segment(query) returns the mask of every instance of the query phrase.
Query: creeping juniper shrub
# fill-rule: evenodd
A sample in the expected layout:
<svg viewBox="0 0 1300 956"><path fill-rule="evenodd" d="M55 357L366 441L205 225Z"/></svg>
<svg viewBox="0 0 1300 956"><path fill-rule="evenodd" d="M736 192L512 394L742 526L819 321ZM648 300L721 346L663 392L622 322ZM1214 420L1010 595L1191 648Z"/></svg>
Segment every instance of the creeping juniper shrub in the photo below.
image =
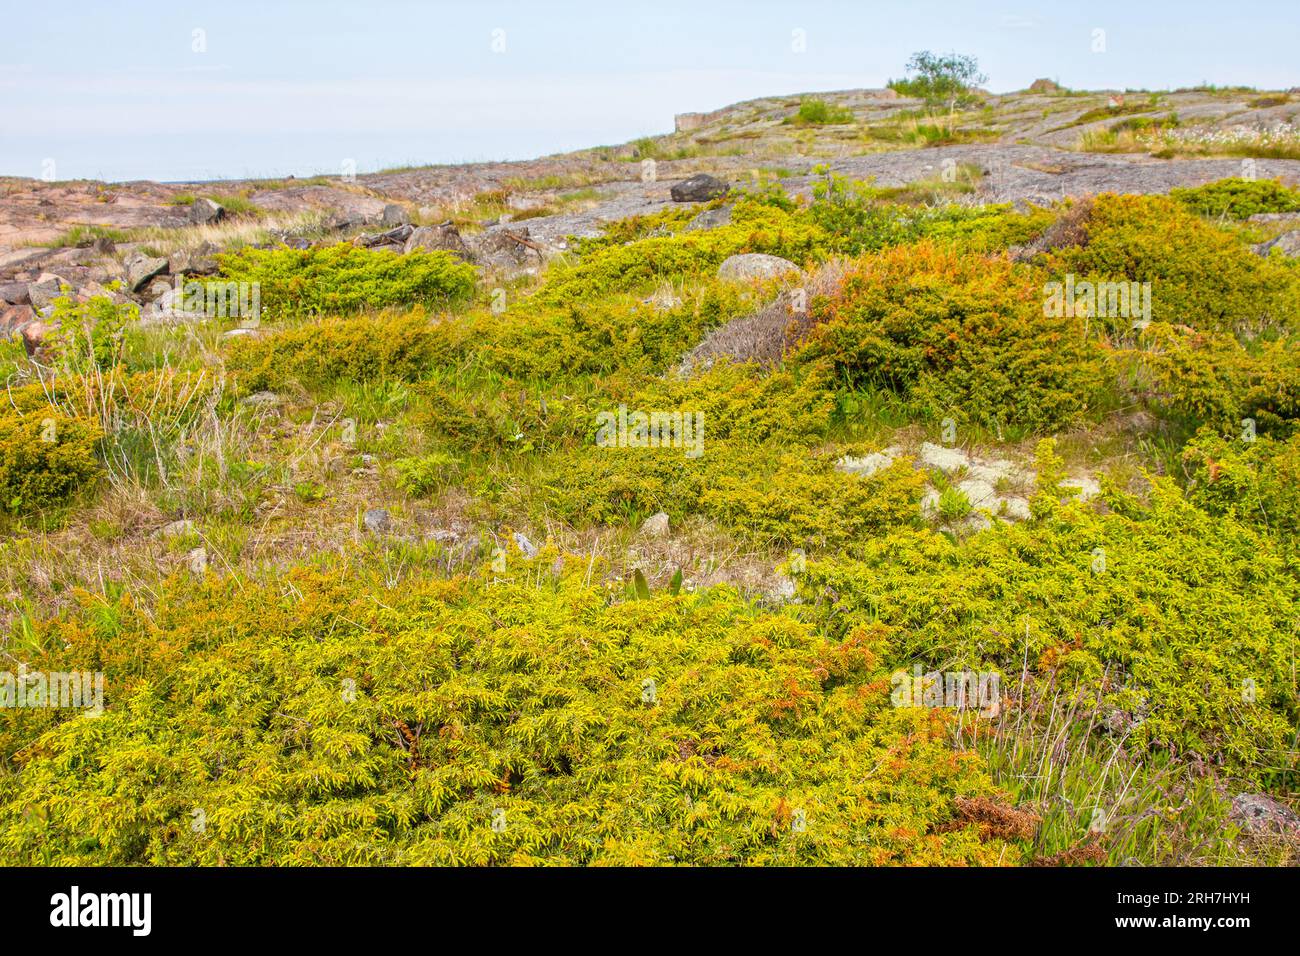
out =
<svg viewBox="0 0 1300 956"><path fill-rule="evenodd" d="M6 512L21 513L31 512L63 504L75 493L92 482L102 469L97 453L102 433L98 425L84 418L74 417L48 406L25 413L10 411L0 415L0 504Z"/></svg>
<svg viewBox="0 0 1300 956"><path fill-rule="evenodd" d="M1283 186L1278 180L1250 180L1238 178L1228 178L1197 187L1172 189L1169 196L1196 214L1211 218L1242 220L1261 213L1283 213L1300 211L1300 190Z"/></svg>
<svg viewBox="0 0 1300 956"><path fill-rule="evenodd" d="M806 600L817 602L828 625L848 630L867 623L885 628L899 665L920 661L924 669L995 669L1033 683L1054 680L1102 698L1102 712L1111 718L1095 732L1123 734L1131 747L1169 749L1226 764L1236 774L1267 783L1295 770L1292 744L1300 721L1300 702L1291 678L1300 587L1287 560L1263 534L1228 514L1208 514L1183 496L1168 479L1153 479L1148 505L1118 493L1109 495L1107 514L1066 502L1038 511L1039 520L1019 525L1000 524L957 545L932 532L900 533L866 543L861 561L814 562L801 582Z"/></svg>
<svg viewBox="0 0 1300 956"><path fill-rule="evenodd" d="M1293 329L1300 310L1300 271L1289 265L1258 256L1234 234L1204 220L1168 197L1105 194L1094 198L1081 245L1065 247L1047 257L1053 273L1151 283L1151 319L1208 331L1232 332L1251 335Z"/></svg>
<svg viewBox="0 0 1300 956"><path fill-rule="evenodd" d="M35 627L58 636L34 668L102 668L111 693L102 717L54 721L48 711L9 708L0 714L4 754L15 768L0 785L0 858L8 863L225 865L382 864L991 864L1016 862L1020 850L960 817L959 799L997 795L975 757L950 747L945 712L891 708L881 629L867 626L832 641L790 613L761 612L726 590L618 603L582 581L588 561L564 556L559 578L542 571L560 557L551 552L530 566L515 553L506 571L444 581L426 579L391 587L347 573L297 570L278 583L168 582L152 615L124 600Z"/></svg>
<svg viewBox="0 0 1300 956"><path fill-rule="evenodd" d="M1042 301L1043 276L1036 271L1004 260L965 253L927 241L864 258L845 276L841 291L824 303L811 336L799 354L800 362L829 360L848 384L886 388L905 399L913 413L933 420L949 416L1003 432L1029 433L1052 430L1078 423L1103 400L1103 355L1093 340L1086 337L1080 318L1046 316Z"/></svg>
<svg viewBox="0 0 1300 956"><path fill-rule="evenodd" d="M261 318L272 321L354 313L366 309L421 305L429 309L449 308L467 301L474 292L475 269L446 252L417 250L404 255L384 250L372 250L341 243L328 247L299 250L285 248L266 250L248 247L218 256L222 274L228 281L257 283L260 291Z"/></svg>

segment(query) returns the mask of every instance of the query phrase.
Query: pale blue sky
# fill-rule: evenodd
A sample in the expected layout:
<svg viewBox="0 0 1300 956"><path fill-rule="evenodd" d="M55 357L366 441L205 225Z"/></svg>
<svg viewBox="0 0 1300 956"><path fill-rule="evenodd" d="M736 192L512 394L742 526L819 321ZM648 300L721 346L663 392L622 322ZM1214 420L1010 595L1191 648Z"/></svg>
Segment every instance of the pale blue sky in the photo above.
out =
<svg viewBox="0 0 1300 956"><path fill-rule="evenodd" d="M901 74L910 52L923 49L976 55L994 91L1018 90L1042 75L1076 88L1169 88L1206 82L1274 88L1300 85L1300 2L1267 2L932 2L606 0L602 3L550 0L432 2L227 0L197 3L73 0L56 4L11 4L2 17L8 42L0 46L0 174L40 176L44 160L53 159L58 178L177 180L339 172L348 158L363 172L394 165L523 158L669 131L676 112L705 110L763 95L875 86ZM1105 30L1105 52L1093 52L1093 30ZM804 53L792 43L795 30L804 30Z"/></svg>

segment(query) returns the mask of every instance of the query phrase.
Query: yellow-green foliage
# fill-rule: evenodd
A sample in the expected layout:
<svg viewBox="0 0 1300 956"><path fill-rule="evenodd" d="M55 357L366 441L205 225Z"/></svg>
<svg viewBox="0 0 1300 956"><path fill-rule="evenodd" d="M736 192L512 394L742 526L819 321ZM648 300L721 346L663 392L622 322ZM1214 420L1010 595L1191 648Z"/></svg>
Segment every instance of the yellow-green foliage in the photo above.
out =
<svg viewBox="0 0 1300 956"><path fill-rule="evenodd" d="M755 307L746 290L731 283L705 282L681 292L680 300L667 298L676 291L667 289L663 297L620 294L588 298L581 297L552 305L533 297L525 298L501 314L477 316L470 341L476 361L485 368L516 377L562 378L580 374L601 374L619 370L655 374L673 364L710 329Z"/></svg>
<svg viewBox="0 0 1300 956"><path fill-rule="evenodd" d="M139 318L139 308L133 303L117 303L107 296L94 296L81 303L66 294L55 299L49 323L54 328L48 345L65 369L75 373L108 368L116 364L120 356L125 327Z"/></svg>
<svg viewBox="0 0 1300 956"><path fill-rule="evenodd" d="M0 489L5 510L23 512L37 510L61 503L100 474L104 462L147 481L175 462L174 442L203 410L210 408L221 394L216 377L210 371L186 372L169 368L129 373L115 366L85 374L63 374L48 382L10 388L5 392L6 412L0 415Z"/></svg>
<svg viewBox="0 0 1300 956"><path fill-rule="evenodd" d="M1228 178L1196 187L1171 189L1170 196L1197 214L1213 218L1245 219L1254 214L1291 212L1300 211L1300 191L1286 187L1276 180L1249 180L1238 178Z"/></svg>
<svg viewBox="0 0 1300 956"><path fill-rule="evenodd" d="M1081 318L1045 316L1042 273L998 258L988 258L925 242L889 250L862 260L846 275L842 289L815 314L818 324L801 354L801 360L829 359L850 384L889 389L904 398L915 413L1025 432L1052 430L1080 421L1099 397L1103 380L1100 350L1085 336Z"/></svg>
<svg viewBox="0 0 1300 956"><path fill-rule="evenodd" d="M1207 423L1216 428L1238 431L1244 418L1253 418L1259 433L1291 434L1300 415L1300 350L1291 338L1242 342L1231 334L1199 331L1155 322L1143 332L1135 348L1116 352L1116 356L1130 358L1138 371L1135 389L1137 396L1164 414L1193 423Z"/></svg>
<svg viewBox="0 0 1300 956"><path fill-rule="evenodd" d="M616 371L655 373L675 362L711 328L752 307L744 289L725 283L707 283L671 303L627 294L553 304L526 297L499 315L483 308L451 320L431 320L418 310L406 315L328 319L233 342L227 349L227 364L238 372L246 389L278 388L291 381L310 386L335 381L421 380L441 370L471 366L521 379L560 378Z"/></svg>
<svg viewBox="0 0 1300 956"><path fill-rule="evenodd" d="M227 365L238 373L242 387L251 390L281 387L292 380L309 386L341 379L356 381L376 381L386 379L414 381L426 376L433 368L458 359L466 330L454 323L433 320L417 309L408 314L396 316L327 319L312 324L279 330L267 336L237 339L227 347Z"/></svg>
<svg viewBox="0 0 1300 956"><path fill-rule="evenodd" d="M288 248L265 250L249 247L217 257L223 276L230 281L259 283L262 318L270 320L293 319L311 316L343 314L395 306L420 305L430 308L446 307L466 300L474 293L475 269L443 251L417 251L404 255L389 251L358 248L344 242L330 247L296 250Z"/></svg>
<svg viewBox="0 0 1300 956"><path fill-rule="evenodd" d="M84 419L67 415L48 406L25 413L8 411L0 416L0 506L11 512L30 512L58 505L92 480L101 470L95 451L102 432L96 425Z"/></svg>
<svg viewBox="0 0 1300 956"><path fill-rule="evenodd" d="M756 252L782 256L800 265L826 257L828 234L803 216L763 202L743 198L734 206L731 223L708 230L684 232L677 235L651 236L623 245L588 246L586 255L574 265L553 267L546 283L536 296L547 303L588 302L592 297L638 288L657 281L710 275L724 259L735 254Z"/></svg>
<svg viewBox="0 0 1300 956"><path fill-rule="evenodd" d="M1298 270L1186 211L1219 198L1103 197L1073 220L1076 242L1022 265L994 253L1040 234L1055 213L901 206L895 194L828 178L809 205L773 193L734 197L730 226L683 231L695 208L618 223L497 313L481 306L434 320L427 312L467 297L473 271L439 254L404 259L352 249L242 254L225 259L230 279L261 282L265 316L305 320L229 343L223 355L237 392L305 386L358 422L357 448L380 463L339 482L338 495L446 497L436 508L462 509L476 534L593 532L593 555L511 555L467 578L443 576L458 561L403 534L372 536L346 560L293 569L264 527L251 551L277 563L274 576L231 548L228 577L174 578L132 591L101 573L93 596L57 585L62 608L16 615L10 669L104 672L107 713L93 718L57 708L0 708L0 863L747 864L1017 863L1024 848L975 832L965 797L997 798L982 760L958 748L944 712L890 706L895 669L997 671L1010 718L978 738L989 765L1056 816L1050 850L1075 849L1077 814L1058 809L1124 779L1107 804L1157 826L1163 784L1210 764L1276 791L1291 785L1299 710L1294 674L1300 595L1294 539L1300 528L1300 357L1290 336ZM315 502L325 480L309 460L208 510L174 466L199 421L216 436L239 411L213 367L138 373L117 347L117 315L104 314L97 349L93 325L67 323L69 372L9 392L0 424L0 503L22 510L63 502L107 463L115 481L166 514L263 514L262 490ZM989 440L1098 424L1128 458L1158 454L1175 475L1184 425L1211 425L1180 451L1186 493L1161 477L1085 504L1068 495L1066 461L1043 439L1030 521L969 530L970 497L903 457L867 478L838 471L836 459L900 440L886 432L948 416L987 427ZM779 565L793 546L814 552L796 602L768 612L723 587L655 592L634 576L630 601L599 558L594 525L630 527L661 510L686 537L649 546L668 560L694 547L695 521L750 561ZM842 287L811 302L810 338L774 370L726 362L684 378L672 369L712 329L768 303L771 290L715 281L723 257L749 251L778 253L802 265L850 255ZM1045 283L1070 271L1081 279L1152 281L1155 321L1142 333L1112 318L1047 315ZM621 411L690 415L693 433L659 447L598 446L602 420ZM1103 415L1141 404L1165 417L1151 446ZM276 428L257 435L259 462L292 443L302 459L327 440ZM225 438L198 460L213 475L261 467ZM927 479L938 487L945 534L924 527L918 501ZM1031 703L1071 700L1068 736ZM1144 862L1173 853L1161 832L1141 837ZM330 315L414 301L410 314ZM1101 698L1101 710L1073 722L1075 703ZM1103 850L1114 860L1134 847L1131 833ZM1234 437L1245 417L1259 430L1253 445ZM1215 803L1213 775L1189 800ZM1255 201L1233 187L1228 215ZM26 542L8 558L45 552ZM57 441L39 441L48 415ZM1136 778L1142 807L1126 806ZM346 525L354 501L335 501Z"/></svg>
<svg viewBox="0 0 1300 956"><path fill-rule="evenodd" d="M1007 205L972 207L952 205L926 205L916 208L889 200L899 191L874 187L870 183L854 182L823 167L818 167L819 178L813 182L814 201L803 214L825 233L827 248L839 254L857 255L928 238L937 243L955 245L969 251L992 253L1029 240L1049 226L1053 218L1051 211L1037 208L1025 214L1016 213Z"/></svg>
<svg viewBox="0 0 1300 956"><path fill-rule="evenodd" d="M1183 460L1190 473L1188 498L1207 512L1259 526L1291 546L1300 532L1300 435L1283 442L1261 436L1228 440L1207 430L1199 435L1183 449Z"/></svg>
<svg viewBox="0 0 1300 956"><path fill-rule="evenodd" d="M816 98L802 100L793 121L804 125L845 124L854 122L854 115L850 109L832 104Z"/></svg>
<svg viewBox="0 0 1300 956"><path fill-rule="evenodd" d="M1233 234L1205 221L1167 197L1105 194L1096 198L1083 228L1086 238L1082 245L1063 248L1048 258L1055 272L1096 280L1151 282L1151 320L1187 325L1199 330L1257 332L1293 327L1300 308L1300 273L1293 265L1257 256ZM1132 320L1122 316L1119 324L1126 330Z"/></svg>
<svg viewBox="0 0 1300 956"><path fill-rule="evenodd" d="M613 403L603 409L589 401L586 441L572 451L558 455L550 462L549 505L565 520L577 523L619 521L663 511L675 520L702 514L739 535L764 545L842 548L916 518L924 476L902 462L867 479L837 472L830 455L812 453L825 436L832 405L825 379L815 373L802 378L786 371L765 376L753 367L722 365L690 380L664 380L622 401L629 413L678 412L696 416L701 436L698 458L682 445L651 447L600 447L596 412L618 413Z"/></svg>
<svg viewBox="0 0 1300 956"><path fill-rule="evenodd" d="M862 562L810 563L804 586L805 598L822 602L826 619L847 630L869 623L887 630L900 667L997 669L1015 681L1026 667L1031 678L1102 693L1112 731L1135 747L1161 747L1228 765L1245 776L1275 781L1296 767L1292 745L1300 716L1300 699L1292 682L1300 588L1279 551L1265 537L1229 517L1208 514L1186 501L1167 479L1154 479L1149 507L1112 493L1109 512L1101 515L1076 504L1059 507L1040 522L998 526L959 545L931 532L896 535L868 544Z"/></svg>
<svg viewBox="0 0 1300 956"><path fill-rule="evenodd" d="M508 572L483 579L409 582L392 589L349 573L294 572L278 587L211 582L190 592L173 580L151 617L124 598L36 628L50 650L32 668L106 670L104 715L9 709L2 713L7 770L0 778L0 862L29 864L991 864L1016 862L1019 851L955 819L954 799L994 793L976 757L951 749L943 712L891 708L882 628L863 627L830 641L792 614L759 612L727 591L613 604L582 580L586 559L572 560L577 572L556 580L539 571L554 555L533 567L516 562Z"/></svg>

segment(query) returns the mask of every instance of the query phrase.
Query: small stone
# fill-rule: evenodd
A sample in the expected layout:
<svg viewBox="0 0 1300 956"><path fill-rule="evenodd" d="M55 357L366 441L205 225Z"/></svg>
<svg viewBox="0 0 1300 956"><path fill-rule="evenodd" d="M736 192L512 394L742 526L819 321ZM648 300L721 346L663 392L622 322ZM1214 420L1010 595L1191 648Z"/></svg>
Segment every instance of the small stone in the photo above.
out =
<svg viewBox="0 0 1300 956"><path fill-rule="evenodd" d="M765 590L764 595L770 602L777 603L789 602L795 597L797 590L795 583L792 579L784 575L779 575L772 585Z"/></svg>
<svg viewBox="0 0 1300 956"><path fill-rule="evenodd" d="M241 405L252 407L271 407L280 403L281 399L276 393L266 390L262 390L249 395L241 400Z"/></svg>
<svg viewBox="0 0 1300 956"><path fill-rule="evenodd" d="M15 333L20 333L22 329L34 321L36 317L35 311L28 305L13 305L9 306L0 306L0 333L5 337L10 337Z"/></svg>
<svg viewBox="0 0 1300 956"><path fill-rule="evenodd" d="M171 539L190 536L194 533L195 527L193 521L186 519L173 521L159 529L158 535L165 539Z"/></svg>
<svg viewBox="0 0 1300 956"><path fill-rule="evenodd" d="M519 532L513 533L513 541L526 558L531 558L536 556L538 549L526 536Z"/></svg>
<svg viewBox="0 0 1300 956"><path fill-rule="evenodd" d="M972 458L968 470L969 477L989 482L995 485L1001 480L1011 476L1016 470L1015 464L1003 459L979 460Z"/></svg>
<svg viewBox="0 0 1300 956"><path fill-rule="evenodd" d="M1078 489L1077 500L1086 501L1097 496L1101 490L1099 482L1092 478L1087 476L1068 478L1061 482L1061 487Z"/></svg>
<svg viewBox="0 0 1300 956"><path fill-rule="evenodd" d="M957 487L967 498L974 509L993 509L996 505L996 492L994 487L986 481L980 479L968 478L958 483Z"/></svg>
<svg viewBox="0 0 1300 956"><path fill-rule="evenodd" d="M438 225L416 227L405 241L404 252L409 253L416 250L439 251L449 251L463 258L470 258L469 250L459 232L452 223L449 221Z"/></svg>
<svg viewBox="0 0 1300 956"><path fill-rule="evenodd" d="M28 291L28 283L20 282L6 282L0 284L0 302L19 305L25 305L30 304L30 297Z"/></svg>
<svg viewBox="0 0 1300 956"><path fill-rule="evenodd" d="M371 533L378 534L387 532L391 527L390 515L387 509L379 508L371 508L364 513L363 520L364 527Z"/></svg>
<svg viewBox="0 0 1300 956"><path fill-rule="evenodd" d="M732 205L724 205L705 210L701 212L685 226L684 231L693 231L713 229L731 222L732 210Z"/></svg>
<svg viewBox="0 0 1300 956"><path fill-rule="evenodd" d="M668 535L670 528L669 516L663 512L658 512L645 520L640 529L642 534L656 538L662 538Z"/></svg>
<svg viewBox="0 0 1300 956"><path fill-rule="evenodd" d="M1258 246L1256 250L1261 256L1269 256L1275 249L1288 258L1300 257L1300 230L1293 230L1284 233Z"/></svg>
<svg viewBox="0 0 1300 956"><path fill-rule="evenodd" d="M1032 516L1028 500L1019 496L1010 496L1002 499L1002 516L1012 520L1022 521L1029 520Z"/></svg>
<svg viewBox="0 0 1300 956"><path fill-rule="evenodd" d="M40 282L30 283L27 287L27 296L33 308L39 311L52 305L56 299L65 294L65 288L69 293L72 289L57 278L43 278Z"/></svg>

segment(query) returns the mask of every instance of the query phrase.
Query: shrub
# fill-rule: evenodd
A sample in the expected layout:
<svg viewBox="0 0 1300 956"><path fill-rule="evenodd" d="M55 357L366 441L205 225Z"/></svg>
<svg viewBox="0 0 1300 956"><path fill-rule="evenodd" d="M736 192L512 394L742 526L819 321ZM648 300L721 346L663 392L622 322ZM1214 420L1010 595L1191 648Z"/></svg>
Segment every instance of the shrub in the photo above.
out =
<svg viewBox="0 0 1300 956"><path fill-rule="evenodd" d="M914 75L904 80L891 80L888 85L902 95L923 98L930 105L946 105L951 112L958 106L977 101L973 89L987 81L987 77L979 72L978 62L974 57L952 53L938 56L926 50L912 54L907 65L908 72Z"/></svg>
<svg viewBox="0 0 1300 956"><path fill-rule="evenodd" d="M1005 261L962 253L927 242L889 250L865 260L845 276L841 291L814 316L818 323L798 357L802 361L829 359L850 385L886 388L903 397L915 413L932 418L947 416L988 427L1028 432L1056 429L1081 420L1100 398L1103 379L1100 352L1085 336L1081 320L1044 316L1041 275Z"/></svg>
<svg viewBox="0 0 1300 956"><path fill-rule="evenodd" d="M988 864L1016 862L1018 848L982 831L957 809L959 798L996 795L977 759L951 748L943 713L891 708L879 630L868 626L832 642L788 613L761 613L726 590L609 604L600 589L581 585L588 561L566 558L564 577L536 582L537 570L520 566L490 579L406 582L397 588L353 575L294 570L281 587L211 582L197 588L169 582L152 614L128 601L94 603L66 622L37 624L38 632L58 631L57 649L30 666L56 670L104 667L107 707L94 721L47 709L9 709L0 714L5 753L16 765L0 794L0 858L7 864L301 865L306 864ZM139 649L134 666L122 649Z"/></svg>
<svg viewBox="0 0 1300 956"><path fill-rule="evenodd" d="M796 547L830 551L853 550L865 540L898 526L916 523L924 476L904 461L867 478L840 473L827 458L813 456L807 449L788 449L778 444L723 443L709 440L701 459L687 459L678 448L584 448L553 463L547 485L551 492L549 507L567 521L577 524L620 522L663 511L675 521L703 516L744 540L769 550Z"/></svg>
<svg viewBox="0 0 1300 956"><path fill-rule="evenodd" d="M1026 215L1013 212L1009 206L968 207L952 205L925 205L915 208L890 201L916 194L916 186L901 190L883 189L864 182L853 182L823 166L813 169L819 177L812 183L814 201L807 209L806 216L828 235L827 244L836 254L855 255L929 238L938 243L951 243L967 250L991 253L1028 240L1048 227L1053 217L1049 211L1036 208ZM957 183L946 183L941 179L932 183L936 190L957 187Z"/></svg>
<svg viewBox="0 0 1300 956"><path fill-rule="evenodd" d="M1278 180L1249 180L1237 178L1228 178L1197 187L1171 189L1170 196L1196 214L1208 217L1242 220L1259 213L1279 213L1300 211L1300 190L1285 187Z"/></svg>
<svg viewBox="0 0 1300 956"><path fill-rule="evenodd" d="M82 303L67 295L62 295L54 300L50 323L55 328L49 344L52 351L59 359L65 371L74 374L107 369L117 364L121 358L124 332L127 326L139 318L139 308L133 303L116 303L107 296L95 296Z"/></svg>
<svg viewBox="0 0 1300 956"><path fill-rule="evenodd" d="M451 307L468 299L474 291L475 269L447 253L417 251L404 255L388 251L358 248L344 242L331 247L304 250L282 249L263 250L250 247L218 256L222 274L231 281L260 284L261 317L271 320L294 319L398 306L421 305L431 308Z"/></svg>
<svg viewBox="0 0 1300 956"><path fill-rule="evenodd" d="M31 512L62 504L73 494L91 482L100 473L100 464L96 456L97 444L102 434L98 427L85 419L69 416L46 405L43 411L23 413L8 411L0 415L0 504L9 512Z"/></svg>
<svg viewBox="0 0 1300 956"><path fill-rule="evenodd" d="M519 378L565 378L577 375L624 372L659 373L675 363L711 329L753 308L752 293L738 284L707 281L658 298L629 294L612 294L601 297L576 297L551 306L530 296L498 315L474 316L475 332L468 342L480 366Z"/></svg>
<svg viewBox="0 0 1300 956"><path fill-rule="evenodd" d="M570 266L552 265L546 284L534 295L537 300L551 304L586 302L603 295L640 288L653 283L671 279L696 278L713 272L729 255L757 252L781 256L800 264L825 258L828 251L828 236L807 219L765 202L747 198L736 201L730 224L703 231L684 232L677 235L654 235L623 245L588 246L583 261Z"/></svg>
<svg viewBox="0 0 1300 956"><path fill-rule="evenodd" d="M1064 248L1049 257L1049 265L1059 274L1074 273L1081 277L1151 282L1151 319L1203 330L1258 334L1269 329L1290 328L1300 307L1300 274L1292 267L1257 256L1231 234L1199 218L1168 197L1106 194L1096 197L1085 225L1083 245Z"/></svg>
<svg viewBox="0 0 1300 956"><path fill-rule="evenodd" d="M1246 442L1239 438L1230 441L1206 429L1183 449L1182 459L1189 472L1188 499L1211 514L1258 526L1277 537L1285 549L1293 548L1300 531L1300 435L1283 442L1260 436Z"/></svg>
<svg viewBox="0 0 1300 956"><path fill-rule="evenodd" d="M687 381L666 380L646 387L623 401L629 412L682 411L697 416L701 437L699 457L688 456L686 447L599 447L595 415L589 417L585 442L551 459L545 484L549 491L548 507L567 521L579 523L623 521L661 511L677 521L691 516L706 517L750 541L769 547L848 548L867 537L916 520L924 477L903 462L866 480L836 471L831 457L813 451L824 440L833 406L825 378L815 373L799 377L784 371L765 376L756 367L723 365Z"/></svg>
<svg viewBox="0 0 1300 956"><path fill-rule="evenodd" d="M277 330L265 336L237 338L226 347L227 366L239 373L242 386L249 390L277 389L292 381L310 385L345 379L362 382L389 379L416 381L428 374L433 367L455 361L463 354L463 338L467 331L455 323L435 322L418 310L410 314L375 318L331 318L299 327Z"/></svg>
<svg viewBox="0 0 1300 956"><path fill-rule="evenodd" d="M393 463L397 487L406 494L416 497L425 497L446 487L456 478L460 470L460 461L454 456L440 451L426 455L399 459Z"/></svg>
<svg viewBox="0 0 1300 956"><path fill-rule="evenodd" d="M806 600L820 601L822 619L846 633L868 624L886 629L893 652L886 658L905 668L918 661L924 669L996 669L1007 675L1028 672L1027 696L1053 681L1063 694L1100 695L1104 720L1093 733L1112 733L1133 748L1159 748L1226 765L1244 776L1273 782L1295 769L1292 745L1300 715L1300 703L1291 675L1300 588L1284 557L1268 539L1230 517L1208 514L1187 501L1167 479L1153 479L1149 506L1113 492L1106 497L1111 511L1100 515L1078 504L1067 504L1028 524L998 524L958 546L931 532L899 533L865 543L862 562L810 562L802 590ZM1019 690L1003 687L1007 697L1019 698Z"/></svg>
<svg viewBox="0 0 1300 956"><path fill-rule="evenodd" d="M1300 415L1300 348L1289 338L1251 343L1249 348L1229 333L1202 332L1156 322L1144 331L1135 348L1116 351L1116 358L1128 357L1139 371L1134 388L1137 397L1163 415L1195 427L1204 423L1220 430L1239 431L1244 418L1253 418L1258 431L1284 437L1291 434Z"/></svg>
<svg viewBox="0 0 1300 956"><path fill-rule="evenodd" d="M830 104L823 100L813 98L802 101L794 118L794 122L806 125L845 124L854 122L854 115L850 109Z"/></svg>

